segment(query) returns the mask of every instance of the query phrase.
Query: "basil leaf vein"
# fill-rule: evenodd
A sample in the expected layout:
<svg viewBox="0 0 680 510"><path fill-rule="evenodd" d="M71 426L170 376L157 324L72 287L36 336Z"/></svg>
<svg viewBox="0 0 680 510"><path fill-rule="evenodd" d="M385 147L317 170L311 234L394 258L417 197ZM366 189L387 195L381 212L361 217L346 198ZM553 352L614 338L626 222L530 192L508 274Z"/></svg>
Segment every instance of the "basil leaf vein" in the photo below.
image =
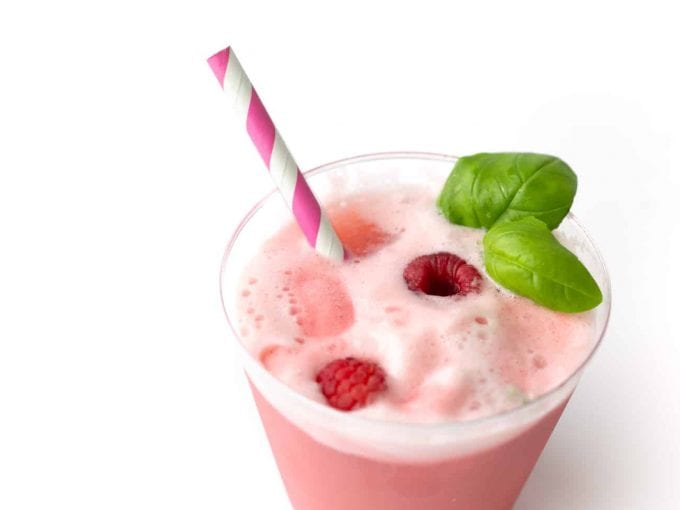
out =
<svg viewBox="0 0 680 510"><path fill-rule="evenodd" d="M570 167L560 159L553 156L531 153L481 153L460 158L457 162L436 202L444 215L451 222L476 228L491 228L496 222L513 220L528 216L533 216L545 222L551 230L556 228L569 211L576 193L577 179Z"/></svg>
<svg viewBox="0 0 680 510"><path fill-rule="evenodd" d="M602 302L602 294L595 280L578 258L555 238L543 222L532 217L526 217L521 219L498 224L488 231L483 241L485 265L488 274L497 282L504 287L551 309L564 312L581 312L595 307Z"/></svg>

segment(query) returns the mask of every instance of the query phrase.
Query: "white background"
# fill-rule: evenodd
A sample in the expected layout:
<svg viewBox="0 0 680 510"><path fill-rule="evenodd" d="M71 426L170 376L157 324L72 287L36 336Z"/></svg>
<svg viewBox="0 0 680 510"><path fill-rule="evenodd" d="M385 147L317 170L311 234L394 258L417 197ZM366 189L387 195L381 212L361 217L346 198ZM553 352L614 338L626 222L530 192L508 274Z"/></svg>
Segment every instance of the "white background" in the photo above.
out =
<svg viewBox="0 0 680 510"><path fill-rule="evenodd" d="M680 154L679 21L667 2L388 2L200 2L22 2L9 0L0 7L0 509L290 509L233 353L218 297L218 269L222 249L240 217L271 184L242 127L237 122L204 59L231 43L303 169L354 154L390 150L418 150L462 154L485 150L529 150L558 154L579 173L580 187L574 209L601 247L612 273L614 304L610 330L516 506L520 509L675 509L680 507L680 344L677 252Z"/></svg>

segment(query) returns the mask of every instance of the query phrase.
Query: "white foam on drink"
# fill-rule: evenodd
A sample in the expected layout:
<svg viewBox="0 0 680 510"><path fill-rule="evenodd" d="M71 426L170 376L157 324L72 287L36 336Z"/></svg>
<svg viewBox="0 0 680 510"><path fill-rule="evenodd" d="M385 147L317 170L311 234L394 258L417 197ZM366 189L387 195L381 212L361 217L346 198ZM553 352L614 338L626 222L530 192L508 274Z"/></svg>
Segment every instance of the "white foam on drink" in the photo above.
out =
<svg viewBox="0 0 680 510"><path fill-rule="evenodd" d="M436 211L434 190L415 185L382 191L345 195L339 190L336 203L328 206L332 216L348 210L373 222L392 236L391 241L358 261L336 264L320 258L309 248L293 223L264 243L262 249L245 270L239 291L239 322L245 347L276 377L308 398L326 403L314 378L322 366L335 359L350 356L377 361L387 374L388 390L367 406L352 413L372 418L408 422L442 422L474 419L507 411L554 388L572 374L590 352L594 342L592 315L556 313L500 289L484 272L481 241L484 231L452 225ZM462 296L430 296L409 291L401 274L409 261L421 255L444 251L459 255L485 275L481 293Z"/></svg>

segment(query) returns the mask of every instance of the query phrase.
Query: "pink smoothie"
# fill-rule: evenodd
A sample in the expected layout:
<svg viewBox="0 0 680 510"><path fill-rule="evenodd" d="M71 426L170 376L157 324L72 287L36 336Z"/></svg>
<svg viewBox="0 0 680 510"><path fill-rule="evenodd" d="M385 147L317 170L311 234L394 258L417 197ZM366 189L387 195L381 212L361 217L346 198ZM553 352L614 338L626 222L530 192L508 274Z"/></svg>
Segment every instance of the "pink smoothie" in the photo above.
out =
<svg viewBox="0 0 680 510"><path fill-rule="evenodd" d="M483 275L482 242L484 231L452 225L438 214L432 193L416 186L386 193L367 193L342 197L327 208L347 246L365 254L343 264L334 263L305 248L305 239L293 223L268 240L245 272L240 291L240 328L246 347L276 377L309 399L325 402L314 377L331 360L350 356L375 361L386 371L389 389L370 405L352 412L363 417L408 422L440 422L477 419L511 409L554 388L568 377L591 351L594 341L592 313L566 314L552 311L505 291L484 275L480 292L461 296L431 296L410 291L401 275L409 261L423 254L445 251L458 255L476 267Z"/></svg>
<svg viewBox="0 0 680 510"><path fill-rule="evenodd" d="M265 241L243 271L236 303L240 339L255 361L284 385L267 395L253 379L254 396L290 497L296 510L389 509L393 510L510 509L563 410L571 390L550 403L541 398L569 378L592 351L596 339L593 313L565 314L549 310L499 288L483 271L482 231L453 225L436 212L434 188L415 184L382 191L335 192L334 201L326 206L343 242L356 256L342 264L322 259L308 248L300 231L292 222ZM386 373L386 389L361 408L346 413L329 408L315 376L329 362L347 356L376 362ZM482 276L480 292L459 296L430 296L407 289L402 270L414 257L437 252L452 252L476 267ZM535 407L517 420L493 421L514 409ZM290 405L286 390L299 395Z"/></svg>
<svg viewBox="0 0 680 510"><path fill-rule="evenodd" d="M380 459L346 453L318 442L290 422L253 388L256 403L290 499L295 510L382 510L490 510L511 508L559 418L565 406L565 402L518 435L501 445L466 455L430 462L408 462Z"/></svg>

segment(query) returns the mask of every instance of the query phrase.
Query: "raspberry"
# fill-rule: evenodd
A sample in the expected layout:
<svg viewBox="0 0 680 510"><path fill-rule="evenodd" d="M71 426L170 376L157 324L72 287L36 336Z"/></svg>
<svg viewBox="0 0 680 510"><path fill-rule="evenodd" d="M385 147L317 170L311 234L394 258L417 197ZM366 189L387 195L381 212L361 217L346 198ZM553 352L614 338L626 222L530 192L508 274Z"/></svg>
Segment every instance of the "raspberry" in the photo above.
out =
<svg viewBox="0 0 680 510"><path fill-rule="evenodd" d="M436 296L465 295L471 292L480 292L482 278L477 269L455 254L443 252L420 256L412 260L406 267L403 273L403 277L410 290Z"/></svg>
<svg viewBox="0 0 680 510"><path fill-rule="evenodd" d="M317 373L316 380L329 405L337 409L345 411L361 408L371 401L375 396L386 389L385 374L381 367L374 362L348 357L347 358L337 359L329 363Z"/></svg>

